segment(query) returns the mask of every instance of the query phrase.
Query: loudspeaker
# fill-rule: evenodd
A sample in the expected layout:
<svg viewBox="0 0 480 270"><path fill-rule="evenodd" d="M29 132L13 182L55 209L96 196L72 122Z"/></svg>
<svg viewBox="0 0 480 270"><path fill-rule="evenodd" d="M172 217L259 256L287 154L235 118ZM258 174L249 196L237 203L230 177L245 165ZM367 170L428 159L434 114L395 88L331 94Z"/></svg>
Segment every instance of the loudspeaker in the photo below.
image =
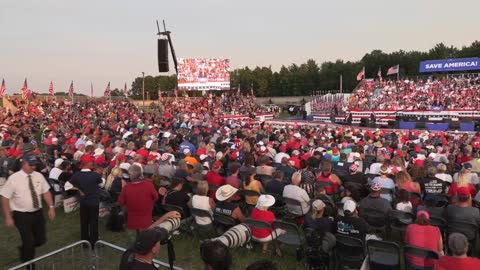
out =
<svg viewBox="0 0 480 270"><path fill-rule="evenodd" d="M368 121L369 120L365 118L361 118L360 121L360 125L359 123L360 127L367 127Z"/></svg>
<svg viewBox="0 0 480 270"><path fill-rule="evenodd" d="M449 125L449 129L454 130L459 130L460 128L460 123L458 122L451 122Z"/></svg>
<svg viewBox="0 0 480 270"><path fill-rule="evenodd" d="M158 64L159 72L169 72L168 50L168 40L166 39L158 39Z"/></svg>
<svg viewBox="0 0 480 270"><path fill-rule="evenodd" d="M416 129L424 129L425 127L425 122L416 122Z"/></svg>

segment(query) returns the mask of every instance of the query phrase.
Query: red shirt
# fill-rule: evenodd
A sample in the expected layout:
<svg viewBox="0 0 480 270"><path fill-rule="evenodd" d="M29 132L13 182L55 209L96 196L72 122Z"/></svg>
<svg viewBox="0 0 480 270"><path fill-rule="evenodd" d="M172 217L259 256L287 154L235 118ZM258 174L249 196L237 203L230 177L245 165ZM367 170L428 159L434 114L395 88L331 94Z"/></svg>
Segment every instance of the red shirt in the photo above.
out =
<svg viewBox="0 0 480 270"><path fill-rule="evenodd" d="M480 260L476 258L469 257L465 258L460 258L448 256L442 256L437 262L434 267L434 270L451 270L449 269L461 270L480 269Z"/></svg>
<svg viewBox="0 0 480 270"><path fill-rule="evenodd" d="M294 165L296 169L299 169L297 170L301 169L301 162L299 158L294 156L293 156L288 160L294 161L295 165Z"/></svg>
<svg viewBox="0 0 480 270"><path fill-rule="evenodd" d="M407 226L405 237L405 243L408 245L422 248L438 252L438 244L441 238L441 234L439 228L434 226L426 225L411 224ZM407 255L413 264L420 266L433 267L435 260L426 260L413 256Z"/></svg>
<svg viewBox="0 0 480 270"><path fill-rule="evenodd" d="M257 220L264 221L270 224L271 225L275 219L275 217L273 213L267 210L267 211L260 210L256 208L254 208L251 214L251 218ZM252 235L257 238L263 238L267 237L271 234L272 230L270 229L260 229L252 227L251 229L252 231Z"/></svg>
<svg viewBox="0 0 480 270"><path fill-rule="evenodd" d="M208 171L206 175L205 174L205 179L208 183L210 185L216 185L219 187L225 184L225 178L221 176L218 172L212 171ZM216 199L215 193L217 192L215 191L209 191L209 197Z"/></svg>
<svg viewBox="0 0 480 270"><path fill-rule="evenodd" d="M127 184L121 191L118 201L120 205L126 205L128 211L127 220L127 227L132 230L141 229L147 229L152 223L152 216L153 204L158 198L158 194L153 184L149 180L144 180L137 183L135 182Z"/></svg>
<svg viewBox="0 0 480 270"><path fill-rule="evenodd" d="M459 188L456 182L452 184L448 192L448 196L450 197L457 196L457 193ZM476 196L476 190L474 185L472 184L468 184L468 190L469 190L472 197L472 198Z"/></svg>
<svg viewBox="0 0 480 270"><path fill-rule="evenodd" d="M287 144L287 148L291 150L298 150L300 147L300 142L296 140L292 140L294 141L289 141Z"/></svg>

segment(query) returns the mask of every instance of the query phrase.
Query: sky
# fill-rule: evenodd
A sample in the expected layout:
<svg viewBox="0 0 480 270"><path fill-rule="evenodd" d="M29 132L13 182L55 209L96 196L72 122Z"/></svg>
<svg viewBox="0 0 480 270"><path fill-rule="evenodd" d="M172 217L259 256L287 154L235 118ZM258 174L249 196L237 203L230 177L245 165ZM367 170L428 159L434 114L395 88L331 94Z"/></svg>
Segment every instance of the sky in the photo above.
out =
<svg viewBox="0 0 480 270"><path fill-rule="evenodd" d="M76 92L89 94L92 82L96 96L102 95L109 80L112 88L122 88L126 82L129 87L135 78L144 74L158 76L156 38L156 20L166 20L167 27L172 33L172 39L177 57L206 57L231 59L231 69L243 67L270 66L275 70L292 63L302 63L312 58L319 63L340 59L357 61L366 53L376 49L389 52L401 49L408 50L427 50L439 42L460 47L471 44L478 36L480 0L464 0L455 3L444 0L403 0L399 1L377 0L310 1L262 0L231 1L227 0L84 0L80 1L56 0L0 0L0 79L5 78L8 95L19 91L26 77L29 88L39 92L48 92L49 81L53 81L55 91L66 92L73 79ZM173 63L170 57L170 70L174 70Z"/></svg>

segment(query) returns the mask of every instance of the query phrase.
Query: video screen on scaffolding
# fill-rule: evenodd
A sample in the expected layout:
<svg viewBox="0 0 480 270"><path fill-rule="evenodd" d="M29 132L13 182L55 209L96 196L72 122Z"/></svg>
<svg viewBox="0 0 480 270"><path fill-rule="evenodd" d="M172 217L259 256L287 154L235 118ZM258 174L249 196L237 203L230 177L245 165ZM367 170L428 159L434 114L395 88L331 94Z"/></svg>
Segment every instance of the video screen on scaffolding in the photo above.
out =
<svg viewBox="0 0 480 270"><path fill-rule="evenodd" d="M206 58L178 58L178 75L177 77L179 90L185 90L189 91L194 90L204 91L213 90L230 90L230 59Z"/></svg>

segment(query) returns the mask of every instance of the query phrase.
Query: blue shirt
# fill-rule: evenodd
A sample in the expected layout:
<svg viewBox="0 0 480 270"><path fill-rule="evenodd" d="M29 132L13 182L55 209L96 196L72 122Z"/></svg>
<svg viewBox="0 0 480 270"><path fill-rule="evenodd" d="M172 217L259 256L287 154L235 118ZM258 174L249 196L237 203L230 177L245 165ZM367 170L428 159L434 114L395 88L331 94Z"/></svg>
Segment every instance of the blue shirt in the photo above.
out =
<svg viewBox="0 0 480 270"><path fill-rule="evenodd" d="M391 189L391 190L395 190L395 184L393 180L389 178L381 179L380 177L376 177L371 181L378 181L380 184L382 188ZM393 199L391 194L385 194L381 193L380 196L380 197L385 199L391 202Z"/></svg>
<svg viewBox="0 0 480 270"><path fill-rule="evenodd" d="M188 142L182 142L179 147L180 147L180 151L183 153L184 150L188 148L193 156L196 152L196 148L192 143Z"/></svg>

